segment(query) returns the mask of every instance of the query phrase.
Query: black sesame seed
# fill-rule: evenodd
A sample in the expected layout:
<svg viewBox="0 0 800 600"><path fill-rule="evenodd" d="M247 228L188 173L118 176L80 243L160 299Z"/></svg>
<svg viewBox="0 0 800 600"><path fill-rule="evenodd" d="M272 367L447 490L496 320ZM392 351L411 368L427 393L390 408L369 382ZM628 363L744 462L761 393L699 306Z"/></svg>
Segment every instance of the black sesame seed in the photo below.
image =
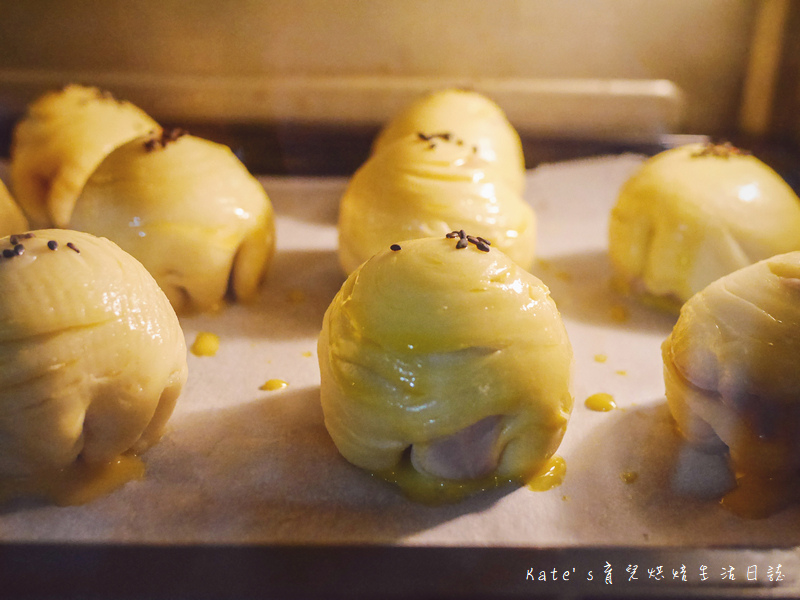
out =
<svg viewBox="0 0 800 600"><path fill-rule="evenodd" d="M21 240L30 239L36 236L32 233L28 232L29 233L17 234L11 235L9 238L9 242L14 246L18 245Z"/></svg>
<svg viewBox="0 0 800 600"><path fill-rule="evenodd" d="M470 243L476 246L480 251L487 252L490 250L491 242L479 236L467 235L463 229L458 231L453 231L447 234L446 233L446 238L459 238L455 248L460 249L466 248Z"/></svg>
<svg viewBox="0 0 800 600"><path fill-rule="evenodd" d="M144 147L147 152L151 152L157 149L166 147L169 143L177 141L181 137L188 134L188 132L180 128L169 128L161 130L160 134L156 133L150 138L144 142Z"/></svg>
<svg viewBox="0 0 800 600"><path fill-rule="evenodd" d="M13 251L16 256L21 256L24 252L24 248L23 244L17 243L14 247Z"/></svg>
<svg viewBox="0 0 800 600"><path fill-rule="evenodd" d="M51 241L48 241L47 245L49 249L54 251L55 250L58 248L58 244L57 241L53 240L49 240Z"/></svg>
<svg viewBox="0 0 800 600"><path fill-rule="evenodd" d="M395 252L401 250L401 246L397 244L394 244L390 246L390 249Z"/></svg>
<svg viewBox="0 0 800 600"><path fill-rule="evenodd" d="M422 132L418 132L417 135L420 140L428 142L437 138L447 142L451 141L452 135L450 132L443 132L428 134Z"/></svg>
<svg viewBox="0 0 800 600"><path fill-rule="evenodd" d="M80 254L80 252L78 248L71 242L66 243L67 247L71 249L77 253Z"/></svg>
<svg viewBox="0 0 800 600"><path fill-rule="evenodd" d="M17 256L16 255L12 249L4 249L2 253L3 257L6 258L11 258L15 256Z"/></svg>

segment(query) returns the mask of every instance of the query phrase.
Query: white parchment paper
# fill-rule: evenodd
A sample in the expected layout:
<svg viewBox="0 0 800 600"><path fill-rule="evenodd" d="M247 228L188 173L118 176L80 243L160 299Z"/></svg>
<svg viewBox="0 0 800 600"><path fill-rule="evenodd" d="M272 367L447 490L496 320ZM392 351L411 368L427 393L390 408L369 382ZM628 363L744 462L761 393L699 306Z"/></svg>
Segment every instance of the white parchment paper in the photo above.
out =
<svg viewBox="0 0 800 600"><path fill-rule="evenodd" d="M261 178L277 213L278 252L259 299L250 306L229 306L218 313L181 319L189 346L200 330L218 334L221 346L215 357L189 356L190 378L163 441L146 454L147 476L85 506L63 508L22 502L0 510L0 540L183 543L474 545L558 547L593 545L783 545L800 543L800 509L794 507L765 520L747 521L728 513L714 501L685 497L673 491L681 450L665 404L659 347L675 319L629 302L610 291L606 235L608 214L621 184L643 159L635 155L620 155L539 166L528 174L527 197L538 213L538 264L534 272L549 286L562 314L575 351L575 408L559 454L567 461L565 483L545 493L514 486L485 493L451 506L429 507L407 501L391 486L348 464L339 456L324 427L319 402L319 378L315 344L324 311L344 279L336 259L336 213L345 178ZM597 392L611 393L620 408L604 414L583 407L586 397ZM283 391L263 391L258 388L273 377L289 382ZM688 475L701 481L710 477L695 465ZM624 483L622 473L638 473L634 483Z"/></svg>

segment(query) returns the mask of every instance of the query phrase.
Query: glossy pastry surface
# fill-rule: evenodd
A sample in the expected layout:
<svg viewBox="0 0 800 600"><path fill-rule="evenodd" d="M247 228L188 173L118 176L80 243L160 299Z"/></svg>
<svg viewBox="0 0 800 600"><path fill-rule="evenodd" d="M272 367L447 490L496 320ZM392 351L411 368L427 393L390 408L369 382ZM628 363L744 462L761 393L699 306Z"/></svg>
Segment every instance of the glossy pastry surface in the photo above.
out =
<svg viewBox="0 0 800 600"><path fill-rule="evenodd" d="M500 177L505 178L509 186L520 194L524 190L525 162L520 137L500 107L492 100L478 92L461 89L444 89L426 95L413 102L386 124L373 144L373 153L378 151L394 141L419 132L431 134L448 133L475 147L477 153Z"/></svg>
<svg viewBox="0 0 800 600"><path fill-rule="evenodd" d="M0 239L0 333L0 498L21 491L33 491L59 499L62 491L57 484L86 474L85 469L106 467L133 453L140 453L158 441L187 377L186 345L178 320L169 302L142 265L111 242L80 232L64 230L38 230Z"/></svg>
<svg viewBox="0 0 800 600"><path fill-rule="evenodd" d="M393 141L371 156L352 178L341 200L339 216L339 257L344 270L349 273L389 243L415 238L445 235L448 231L464 229L487 239L524 268L531 268L535 251L536 221L533 209L504 179L495 176L489 163L473 147L455 135L414 133Z"/></svg>
<svg viewBox="0 0 800 600"><path fill-rule="evenodd" d="M572 406L571 383L572 350L557 309L545 286L499 251L474 238L472 242L443 236L401 242L379 253L350 275L326 312L318 345L321 374L321 397L326 426L342 455L353 464L410 487L425 479L444 489L450 484L498 478L521 481L536 474L557 449L565 430ZM410 466L421 478L394 477Z"/></svg>
<svg viewBox="0 0 800 600"><path fill-rule="evenodd" d="M634 294L653 299L675 311L690 297L719 277L773 255L800 249L800 200L784 180L760 160L728 145L693 144L666 151L648 160L624 185L611 215L609 253L620 285Z"/></svg>
<svg viewBox="0 0 800 600"><path fill-rule="evenodd" d="M275 229L272 205L263 187L226 146L186 134L177 129L135 139L118 148L103 161L89 180L76 204L71 227L111 239L142 262L154 277L178 312L211 310L221 305L229 292L238 300L246 301L254 297L271 259L275 242Z"/></svg>
<svg viewBox="0 0 800 600"><path fill-rule="evenodd" d="M34 227L68 227L74 204L85 182L102 159L117 146L133 138L159 129L158 124L143 111L131 103L118 100L108 93L92 87L70 85L60 90L46 93L29 106L27 114L16 126L13 135L10 169L11 183L14 196Z"/></svg>
<svg viewBox="0 0 800 600"><path fill-rule="evenodd" d="M797 481L800 464L800 361L800 251L770 258L732 273L714 282L687 302L673 331L662 347L668 404L680 430L691 443L711 450L728 451L733 469L740 478L757 478L766 482L761 491L766 498L768 486Z"/></svg>

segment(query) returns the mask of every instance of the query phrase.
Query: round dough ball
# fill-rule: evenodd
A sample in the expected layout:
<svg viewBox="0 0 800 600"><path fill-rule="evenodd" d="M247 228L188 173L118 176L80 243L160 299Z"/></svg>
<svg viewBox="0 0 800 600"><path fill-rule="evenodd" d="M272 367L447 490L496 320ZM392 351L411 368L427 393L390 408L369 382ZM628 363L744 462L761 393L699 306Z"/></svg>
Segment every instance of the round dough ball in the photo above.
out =
<svg viewBox="0 0 800 600"><path fill-rule="evenodd" d="M0 181L0 237L9 235L15 232L22 232L27 231L29 227L28 222L24 215L9 193L2 181Z"/></svg>
<svg viewBox="0 0 800 600"><path fill-rule="evenodd" d="M380 252L349 276L325 313L318 349L321 377L321 400L326 426L340 453L350 462L395 482L413 495L421 479L433 484L437 492L464 481L523 480L538 473L560 444L574 402L571 393L572 349L558 311L544 284L497 250L471 242L466 244L443 237L408 240ZM412 468L419 478L394 478L403 468ZM455 499L468 488L456 486Z"/></svg>
<svg viewBox="0 0 800 600"><path fill-rule="evenodd" d="M445 89L428 94L413 102L386 124L373 144L373 153L395 141L411 134L423 133L427 135L447 133L462 140L466 145L477 148L477 154L491 166L498 176L505 178L509 186L518 193L522 194L525 184L525 162L520 137L500 107L493 101L478 92L461 89Z"/></svg>
<svg viewBox="0 0 800 600"><path fill-rule="evenodd" d="M530 205L501 178L493 178L487 162L473 147L450 135L429 137L411 134L381 148L353 176L340 202L339 221L339 259L344 270L349 273L388 244L408 239L444 235L450 231L463 229L487 239L524 268L529 269L534 261L536 229L535 214Z"/></svg>
<svg viewBox="0 0 800 600"><path fill-rule="evenodd" d="M76 229L107 237L141 261L154 277L178 312L213 310L220 306L229 291L238 300L247 301L255 296L273 254L275 242L275 229L272 205L263 187L226 146L185 134L179 130L169 130L135 139L114 150L99 166L88 181L76 204L71 226Z"/></svg>
<svg viewBox="0 0 800 600"><path fill-rule="evenodd" d="M691 296L719 277L773 255L800 249L800 200L787 183L763 162L728 145L692 144L666 151L651 158L625 183L611 214L609 253L621 288L675 311Z"/></svg>
<svg viewBox="0 0 800 600"><path fill-rule="evenodd" d="M186 345L177 317L162 292L141 264L108 240L69 230L39 230L0 239L0 386L0 497L8 481L59 479L78 465L103 465L119 459L124 453L140 453L158 441L187 377Z"/></svg>
<svg viewBox="0 0 800 600"><path fill-rule="evenodd" d="M756 476L764 480L778 481L796 478L800 467L800 311L800 252L793 252L767 259L734 272L714 282L685 303L673 331L662 346L667 401L680 430L691 443L706 449L729 451L733 469L741 476Z"/></svg>
<svg viewBox="0 0 800 600"><path fill-rule="evenodd" d="M133 138L158 129L158 124L139 108L128 102L116 100L111 94L92 87L70 85L60 90L48 92L30 105L26 116L17 125L13 133L10 168L11 184L16 200L27 215L33 227L68 227L74 204L86 180L103 158L117 146Z"/></svg>

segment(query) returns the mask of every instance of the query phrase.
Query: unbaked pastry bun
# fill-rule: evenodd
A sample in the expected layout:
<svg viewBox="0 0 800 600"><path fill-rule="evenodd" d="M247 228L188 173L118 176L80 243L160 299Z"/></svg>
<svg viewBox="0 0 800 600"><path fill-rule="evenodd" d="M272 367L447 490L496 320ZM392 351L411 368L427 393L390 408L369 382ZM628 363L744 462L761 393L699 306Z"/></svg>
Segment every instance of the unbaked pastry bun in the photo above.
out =
<svg viewBox="0 0 800 600"><path fill-rule="evenodd" d="M425 95L409 105L386 124L373 144L373 153L389 144L410 134L423 133L432 134L447 133L462 140L470 146L474 146L478 155L489 164L501 177L505 178L509 186L518 193L523 193L525 181L525 162L520 137L500 107L492 100L478 92L461 89L444 89Z"/></svg>
<svg viewBox="0 0 800 600"><path fill-rule="evenodd" d="M110 94L92 87L70 85L58 91L48 92L31 104L25 117L17 125L13 134L10 169L11 185L15 198L35 228L68 226L75 201L88 177L104 157L116 147L128 140L159 128L158 124L139 108L128 102L117 100Z"/></svg>
<svg viewBox="0 0 800 600"><path fill-rule="evenodd" d="M111 470L128 454L142 452L158 441L187 377L186 345L177 317L162 292L141 264L110 241L79 232L64 230L39 230L0 239L0 372L0 499L19 492L42 494L65 503L79 502L89 491L77 492L71 486L90 483L90 474Z"/></svg>
<svg viewBox="0 0 800 600"><path fill-rule="evenodd" d="M560 444L573 404L571 392L572 349L558 311L543 283L480 238L455 235L406 241L386 247L350 275L326 311L318 344L321 379L321 399L326 426L340 453L353 464L399 484L409 495L429 501L457 499L463 494L505 481L522 481L538 473Z"/></svg>
<svg viewBox="0 0 800 600"><path fill-rule="evenodd" d="M167 130L135 139L114 150L100 165L88 181L75 207L71 226L112 240L143 263L154 277L178 312L213 310L221 305L229 291L236 300L247 301L254 297L274 252L275 229L272 205L263 187L247 170L228 147L174 130Z"/></svg>
<svg viewBox="0 0 800 600"><path fill-rule="evenodd" d="M22 212L11 196L2 181L0 181L0 237L8 235L15 232L23 232L28 230L29 226L27 220Z"/></svg>
<svg viewBox="0 0 800 600"><path fill-rule="evenodd" d="M353 176L340 202L339 221L339 260L347 274L390 243L416 238L444 235L450 231L463 229L489 240L498 248L524 268L531 268L535 252L536 221L533 209L503 178L497 176L487 161L474 147L452 134L413 133L387 144L369 158Z"/></svg>
<svg viewBox="0 0 800 600"><path fill-rule="evenodd" d="M622 187L617 203L611 212L609 253L622 288L676 311L682 303L713 281L733 271L773 255L800 249L800 199L780 176L761 161L728 145L692 144L666 151L648 160Z"/></svg>
<svg viewBox="0 0 800 600"><path fill-rule="evenodd" d="M680 431L693 444L711 451L728 449L733 469L739 477L740 489L730 502L739 503L739 512L757 516L768 514L791 498L778 488L788 491L787 482L798 484L800 470L800 251L770 258L732 273L714 282L689 300L682 308L675 328L662 346L667 400ZM755 495L751 484L760 481ZM748 506L740 506L749 494Z"/></svg>

